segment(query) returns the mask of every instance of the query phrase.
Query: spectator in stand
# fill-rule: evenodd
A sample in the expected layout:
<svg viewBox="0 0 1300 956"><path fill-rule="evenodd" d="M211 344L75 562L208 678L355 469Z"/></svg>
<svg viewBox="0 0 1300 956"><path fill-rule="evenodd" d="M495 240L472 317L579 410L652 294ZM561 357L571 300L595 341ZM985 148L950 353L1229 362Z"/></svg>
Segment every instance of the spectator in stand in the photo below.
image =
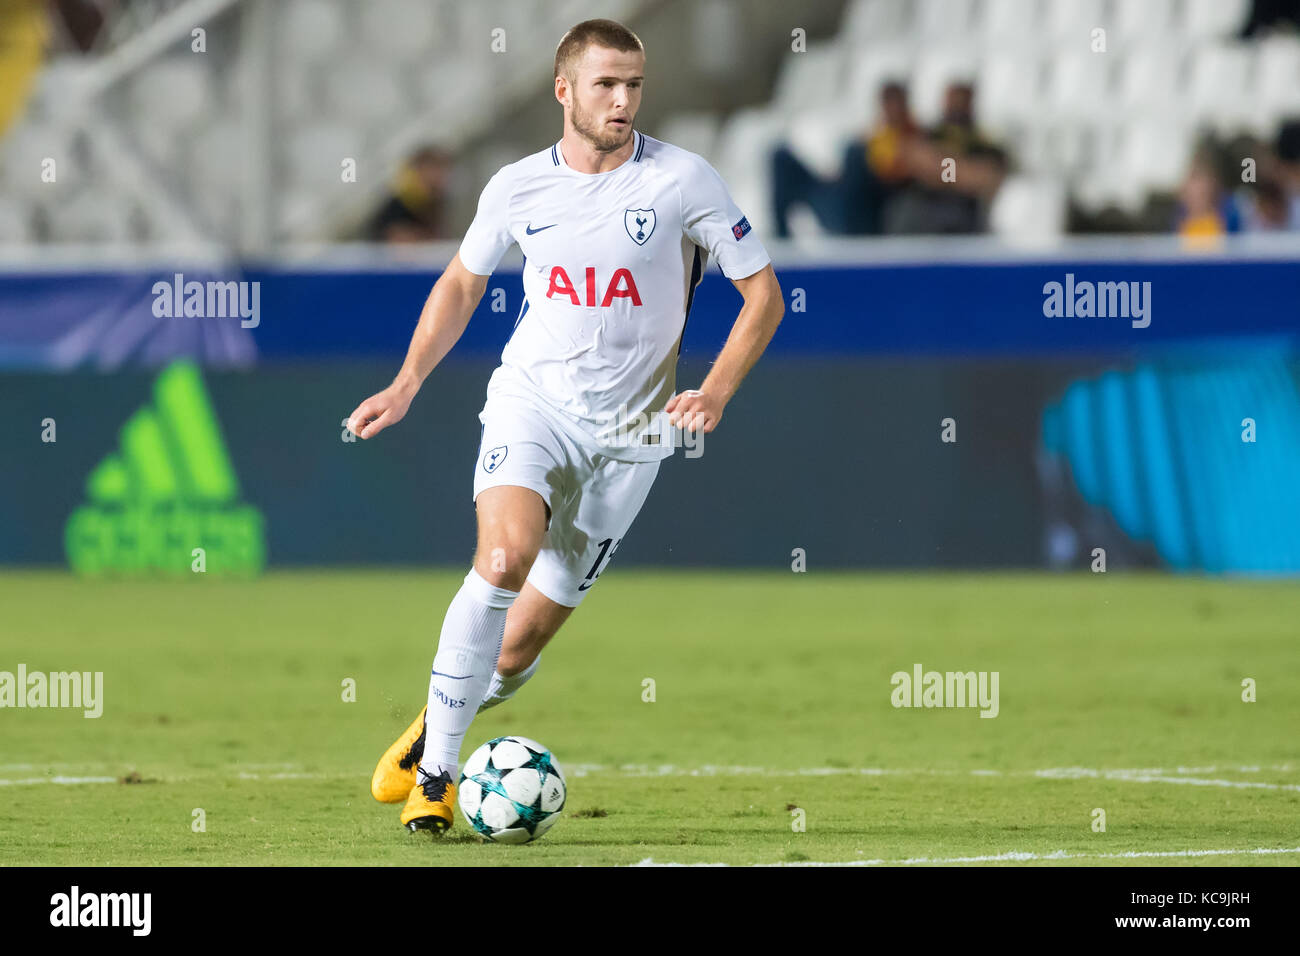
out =
<svg viewBox="0 0 1300 956"><path fill-rule="evenodd" d="M1288 208L1287 229L1300 230L1300 119L1293 119L1283 123L1279 131L1275 148L1276 172L1279 185L1286 191Z"/></svg>
<svg viewBox="0 0 1300 956"><path fill-rule="evenodd" d="M974 122L974 87L966 83L953 83L945 91L943 118L927 136L909 140L901 149L901 161L912 182L890 207L885 223L885 232L897 234L972 233L986 231L987 207L1009 169L1004 149L980 133Z"/></svg>
<svg viewBox="0 0 1300 956"><path fill-rule="evenodd" d="M841 175L835 180L823 180L805 166L787 146L778 147L773 157L774 203L777 236L789 237L788 216L790 208L799 202L807 204L827 231L834 234L858 235L881 233L886 206L911 176L904 162L905 148L920 132L911 115L905 86L892 82L882 86L880 97L880 117L877 126L845 147Z"/></svg>
<svg viewBox="0 0 1300 956"><path fill-rule="evenodd" d="M1210 156L1202 151L1193 160L1188 174L1179 191L1179 204L1175 230L1190 245L1213 245L1224 235L1240 231L1240 218L1236 207L1225 194L1215 164Z"/></svg>
<svg viewBox="0 0 1300 956"><path fill-rule="evenodd" d="M1290 226L1290 210L1285 189L1275 180L1260 181L1249 197L1248 204L1243 213L1243 230L1251 232L1265 232L1286 231Z"/></svg>
<svg viewBox="0 0 1300 956"><path fill-rule="evenodd" d="M426 146L417 150L400 169L391 195L374 217L367 231L371 239L387 243L422 242L447 238L447 184L452 164L450 155L436 147Z"/></svg>

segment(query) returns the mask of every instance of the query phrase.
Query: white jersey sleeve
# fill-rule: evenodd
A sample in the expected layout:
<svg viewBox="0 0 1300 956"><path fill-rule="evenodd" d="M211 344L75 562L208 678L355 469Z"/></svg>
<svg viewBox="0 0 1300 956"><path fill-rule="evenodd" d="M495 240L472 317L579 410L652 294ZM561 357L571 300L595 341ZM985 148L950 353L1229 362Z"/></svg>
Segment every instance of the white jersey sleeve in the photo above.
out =
<svg viewBox="0 0 1300 956"><path fill-rule="evenodd" d="M686 235L716 261L727 278L737 280L753 275L771 262L770 257L752 229L746 217L736 205L721 177L707 161L696 156L690 173L679 181L682 204L682 223Z"/></svg>
<svg viewBox="0 0 1300 956"><path fill-rule="evenodd" d="M511 179L506 168L502 168L488 182L481 193L475 217L464 237L459 249L460 260L467 270L477 275L491 275L507 250L515 240L509 230L509 205L511 190Z"/></svg>

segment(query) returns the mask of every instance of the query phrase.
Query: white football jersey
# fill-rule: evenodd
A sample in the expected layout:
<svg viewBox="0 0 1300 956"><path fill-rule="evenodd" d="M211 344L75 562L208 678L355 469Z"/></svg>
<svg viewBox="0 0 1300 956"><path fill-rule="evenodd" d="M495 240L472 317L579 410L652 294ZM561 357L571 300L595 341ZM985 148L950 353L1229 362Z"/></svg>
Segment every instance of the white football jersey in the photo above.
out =
<svg viewBox="0 0 1300 956"><path fill-rule="evenodd" d="M514 330L488 386L488 396L509 395L533 400L557 412L608 457L632 461L658 460L673 454L673 436L662 410L675 389L676 361L693 294L711 258L731 280L749 277L769 264L769 256L713 167L700 156L634 131L633 156L613 170L589 175L567 167L559 143L499 170L483 189L475 218L459 249L460 260L471 273L490 276L511 243L518 243L524 256L523 283L525 297Z"/></svg>

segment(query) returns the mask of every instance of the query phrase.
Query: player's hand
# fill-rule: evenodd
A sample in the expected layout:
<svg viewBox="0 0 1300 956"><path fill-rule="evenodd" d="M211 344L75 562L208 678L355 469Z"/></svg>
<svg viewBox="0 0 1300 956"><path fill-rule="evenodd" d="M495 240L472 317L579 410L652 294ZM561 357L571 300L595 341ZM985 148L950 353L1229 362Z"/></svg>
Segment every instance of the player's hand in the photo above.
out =
<svg viewBox="0 0 1300 956"><path fill-rule="evenodd" d="M684 430L708 433L715 429L721 418L725 402L708 393L699 390L691 389L672 396L665 407L671 424Z"/></svg>
<svg viewBox="0 0 1300 956"><path fill-rule="evenodd" d="M351 415L348 421L348 429L363 440L373 437L386 428L400 421L405 415L414 396L413 392L394 384L363 401Z"/></svg>

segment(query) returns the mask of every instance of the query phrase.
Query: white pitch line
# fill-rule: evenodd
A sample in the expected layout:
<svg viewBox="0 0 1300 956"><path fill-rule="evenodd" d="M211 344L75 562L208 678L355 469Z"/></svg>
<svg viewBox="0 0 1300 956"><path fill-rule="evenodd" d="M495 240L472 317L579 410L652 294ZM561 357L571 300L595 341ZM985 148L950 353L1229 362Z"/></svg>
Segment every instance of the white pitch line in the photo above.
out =
<svg viewBox="0 0 1300 956"><path fill-rule="evenodd" d="M1232 780L1190 775L1212 771L1258 773L1263 769L1278 772L1292 772L1293 765L1284 764L1263 768L1258 766L1103 769L1076 767L1046 768L1026 771L983 768L967 770L920 768L852 768L822 767L783 769L750 766L706 765L691 768L672 765L624 765L576 764L569 768L570 777L607 776L638 778L673 777L730 777L933 776L994 778L1030 776L1045 779L1071 780L1088 779L1138 783L1160 783L1212 787L1300 792L1300 784L1278 783L1255 780ZM292 764L248 764L214 772L243 780L301 780L346 779L356 775L348 772L325 773L296 770ZM113 783L119 780L116 776L65 774L56 776L26 777L18 779L0 779L0 785ZM163 782L178 783L209 778L209 773L165 778ZM35 765L8 765L27 770L38 769ZM273 772L252 772L251 767L261 767ZM51 765L69 769L76 765Z"/></svg>
<svg viewBox="0 0 1300 956"><path fill-rule="evenodd" d="M1270 766L1143 768L1104 770L1077 767L1051 768L1024 771L983 768L966 770L925 768L835 767L817 767L789 769L733 765L705 765L697 767L681 767L674 765L625 764L616 766L597 764L576 764L569 767L569 776L580 777L595 774L608 774L633 777L688 776L704 777L721 776L838 776L941 775L1004 776L1027 775L1064 778L1112 775L1119 776L1154 776L1196 774L1211 772L1256 773L1262 771L1291 772L1297 769L1288 763Z"/></svg>
<svg viewBox="0 0 1300 956"><path fill-rule="evenodd" d="M925 865L971 863L1051 861L1073 859L1111 859L1186 858L1231 855L1261 855L1300 854L1300 847L1288 848L1227 849L1164 851L1128 851L1120 853L1067 853L1064 849L1043 854L1029 852L1009 851L1002 854L944 858L923 857L900 859L879 859L825 862L811 861L798 861L752 864L759 867L847 867ZM732 865L724 863L692 863L658 862L650 857L629 866L644 867L723 867Z"/></svg>
<svg viewBox="0 0 1300 956"><path fill-rule="evenodd" d="M0 778L0 786L53 784L60 785L103 784L120 782L122 778L113 776L84 776L54 775L48 776L11 779ZM244 772L240 772L235 775L237 779L254 781L263 780L309 780L358 778L358 774L348 773L299 773L287 772L263 774ZM190 783L209 778L203 775L168 777L158 779L148 778L143 782L154 783Z"/></svg>
<svg viewBox="0 0 1300 956"><path fill-rule="evenodd" d="M1237 781L1185 776L1175 776L1159 770L1120 770L1100 771L1087 768L1056 768L1058 769L1034 771L1035 776L1057 779L1100 779L1142 783L1162 783L1247 789L1265 789L1300 792L1300 784L1281 784L1257 781Z"/></svg>

